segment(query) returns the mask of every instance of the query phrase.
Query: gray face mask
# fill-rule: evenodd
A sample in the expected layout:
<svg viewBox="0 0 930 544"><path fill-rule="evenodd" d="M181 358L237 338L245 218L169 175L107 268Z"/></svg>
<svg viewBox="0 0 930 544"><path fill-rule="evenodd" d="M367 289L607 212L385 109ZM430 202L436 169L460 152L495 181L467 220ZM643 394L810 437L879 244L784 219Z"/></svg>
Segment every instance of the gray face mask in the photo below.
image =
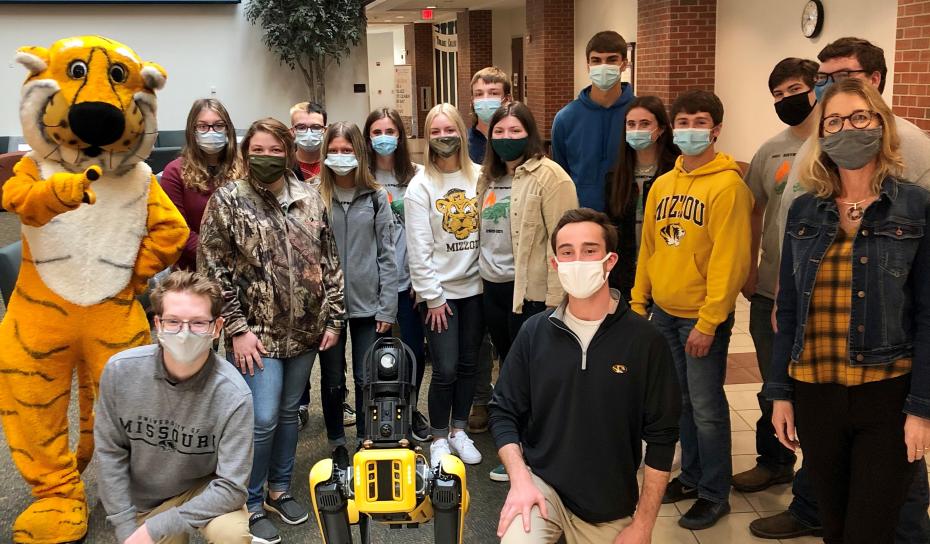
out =
<svg viewBox="0 0 930 544"><path fill-rule="evenodd" d="M819 139L821 148L838 167L848 170L857 170L862 168L876 157L882 145L883 127L859 130L855 129L843 130L837 133L828 135Z"/></svg>

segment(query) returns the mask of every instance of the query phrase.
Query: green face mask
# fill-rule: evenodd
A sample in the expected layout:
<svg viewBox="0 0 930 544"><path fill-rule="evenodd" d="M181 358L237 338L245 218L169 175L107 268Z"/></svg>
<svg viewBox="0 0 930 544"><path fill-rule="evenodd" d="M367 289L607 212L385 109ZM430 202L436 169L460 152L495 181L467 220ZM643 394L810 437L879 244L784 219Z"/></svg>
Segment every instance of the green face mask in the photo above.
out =
<svg viewBox="0 0 930 544"><path fill-rule="evenodd" d="M249 174L251 178L263 184L271 184L279 180L285 173L287 169L286 157L282 156L260 155L249 155Z"/></svg>
<svg viewBox="0 0 930 544"><path fill-rule="evenodd" d="M448 158L458 153L462 142L461 137L457 136L443 136L445 137L431 138L428 143L433 152L442 158Z"/></svg>
<svg viewBox="0 0 930 544"><path fill-rule="evenodd" d="M523 156L529 139L525 137L520 139L500 138L495 138L491 140L492 148L502 160L507 162L516 160Z"/></svg>

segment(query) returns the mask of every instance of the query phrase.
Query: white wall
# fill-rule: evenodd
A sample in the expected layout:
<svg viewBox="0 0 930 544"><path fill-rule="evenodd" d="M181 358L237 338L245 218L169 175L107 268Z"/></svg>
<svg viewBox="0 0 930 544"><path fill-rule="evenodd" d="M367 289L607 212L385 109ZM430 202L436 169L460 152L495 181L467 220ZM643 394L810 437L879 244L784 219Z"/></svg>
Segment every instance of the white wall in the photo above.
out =
<svg viewBox="0 0 930 544"><path fill-rule="evenodd" d="M525 7L509 9L498 9L492 10L492 63L503 70L512 79L514 70L512 59L512 38L524 36L526 27L525 18Z"/></svg>
<svg viewBox="0 0 930 544"><path fill-rule="evenodd" d="M159 127L164 130L183 129L191 102L196 98L210 96L211 88L216 87L216 97L225 103L237 127L243 128L258 118L271 115L287 123L289 107L308 95L302 76L281 65L261 41L261 30L245 21L243 4L230 5L0 5L0 58L5 60L0 65L0 135L20 135L21 131L18 110L21 85L27 70L12 60L18 47L26 45L48 46L57 39L84 34L99 34L125 43L145 60L160 63L168 73L167 86L159 94ZM367 49L364 39L341 64L332 68L327 79L327 108L331 119L363 122L368 112L368 93L353 93L353 83L368 83Z"/></svg>
<svg viewBox="0 0 930 544"><path fill-rule="evenodd" d="M825 14L822 32L816 39L805 38L800 29L800 14L806 0L717 0L716 91L725 106L724 127L718 148L733 155L738 160L749 161L759 145L784 127L775 114L767 84L768 76L776 63L786 57L800 57L814 60L821 49L835 39L846 36L862 37L883 48L889 69L883 98L890 103L893 89L893 67L895 47L897 3L892 1L856 0L823 0Z"/></svg>
<svg viewBox="0 0 930 544"><path fill-rule="evenodd" d="M574 18L574 50L575 54L574 69L575 75L574 79L576 93L590 84L586 64L585 51L587 43L593 35L600 31L611 30L618 32L627 42L636 41L636 35L638 8L638 0L576 0Z"/></svg>
<svg viewBox="0 0 930 544"><path fill-rule="evenodd" d="M369 111L384 107L395 108L394 89L394 55L393 34L390 32L368 33L368 64L370 103Z"/></svg>

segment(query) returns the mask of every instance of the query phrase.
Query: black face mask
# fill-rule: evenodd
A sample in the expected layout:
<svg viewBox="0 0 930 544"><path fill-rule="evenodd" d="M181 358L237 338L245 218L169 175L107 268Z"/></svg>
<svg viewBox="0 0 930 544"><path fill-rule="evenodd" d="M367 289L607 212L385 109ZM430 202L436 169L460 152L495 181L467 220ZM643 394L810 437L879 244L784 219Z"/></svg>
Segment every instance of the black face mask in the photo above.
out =
<svg viewBox="0 0 930 544"><path fill-rule="evenodd" d="M797 126L803 123L815 106L810 104L809 97L809 92L805 92L783 98L775 104L775 109L777 114L781 121L790 126Z"/></svg>

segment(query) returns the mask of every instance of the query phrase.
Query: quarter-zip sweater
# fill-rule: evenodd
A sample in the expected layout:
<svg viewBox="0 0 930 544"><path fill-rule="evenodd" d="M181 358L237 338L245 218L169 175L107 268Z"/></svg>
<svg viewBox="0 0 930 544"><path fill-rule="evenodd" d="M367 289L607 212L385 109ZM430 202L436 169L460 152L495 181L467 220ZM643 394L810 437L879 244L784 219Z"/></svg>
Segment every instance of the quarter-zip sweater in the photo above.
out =
<svg viewBox="0 0 930 544"><path fill-rule="evenodd" d="M588 523L603 523L632 515L638 501L637 471L642 457L642 440L647 444L645 464L660 471L670 471L678 434L681 397L668 344L651 323L630 310L617 291L611 291L618 307L606 316L585 351L578 338L564 322L566 302L554 310L535 315L523 325L503 366L490 405L490 426L497 447L520 443L529 469L555 489L568 509Z"/></svg>

